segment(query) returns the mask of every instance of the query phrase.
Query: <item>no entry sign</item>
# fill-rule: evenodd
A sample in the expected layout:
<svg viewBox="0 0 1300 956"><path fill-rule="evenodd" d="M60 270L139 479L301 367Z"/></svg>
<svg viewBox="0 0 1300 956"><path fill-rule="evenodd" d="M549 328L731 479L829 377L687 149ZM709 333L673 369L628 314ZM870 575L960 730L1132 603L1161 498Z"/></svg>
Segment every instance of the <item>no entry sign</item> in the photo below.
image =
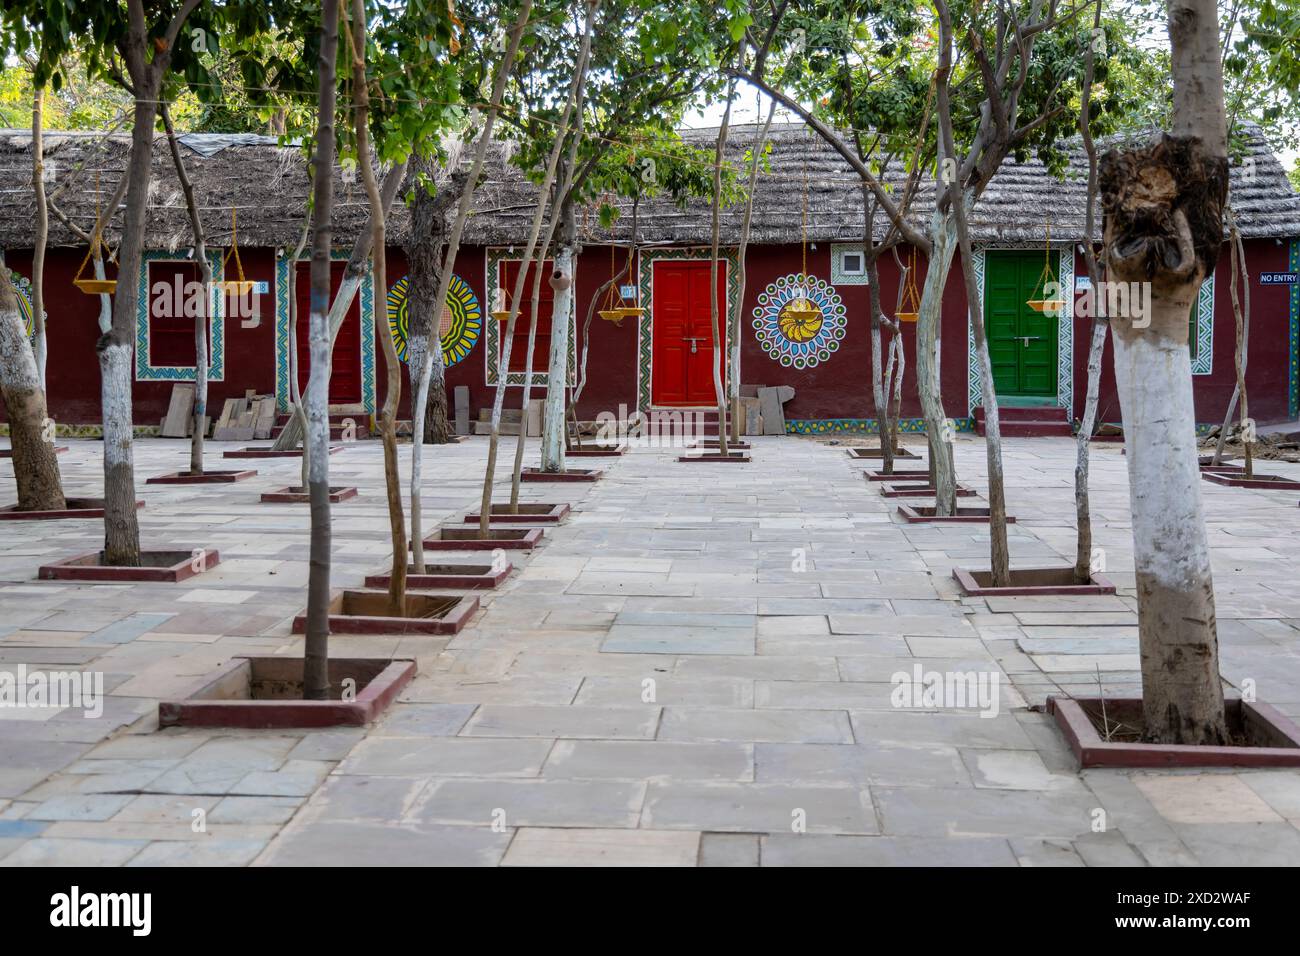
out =
<svg viewBox="0 0 1300 956"><path fill-rule="evenodd" d="M1288 284L1300 284L1300 273L1290 272L1260 272L1260 285Z"/></svg>

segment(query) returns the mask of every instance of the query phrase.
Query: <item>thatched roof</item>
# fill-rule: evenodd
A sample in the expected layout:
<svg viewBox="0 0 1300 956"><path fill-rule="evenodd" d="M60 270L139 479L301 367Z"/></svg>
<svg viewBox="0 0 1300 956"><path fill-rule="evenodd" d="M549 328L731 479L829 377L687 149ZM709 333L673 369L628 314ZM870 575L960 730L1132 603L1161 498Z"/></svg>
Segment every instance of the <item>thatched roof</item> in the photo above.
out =
<svg viewBox="0 0 1300 956"><path fill-rule="evenodd" d="M294 247L300 234L309 186L302 150L282 147L268 137L189 134L183 152L213 246L229 241L231 206L238 208L240 242L249 246ZM800 241L806 168L809 239L860 241L863 228L862 193L858 177L839 154L799 123L772 126L770 168L759 175L750 242L768 244ZM976 242L1008 246L1041 243L1049 221L1054 241L1083 239L1086 161L1081 149L1075 149L1064 182L1050 175L1036 159L1019 165L1008 159L977 205L971 225ZM95 223L97 198L106 203L125 172L130 138L124 134L46 133L47 188L61 209L86 232ZM1261 135L1252 130L1249 154L1254 166L1238 164L1232 169L1231 202L1244 238L1300 236L1300 200ZM464 238L467 244L504 245L525 241L538 192L508 160L508 144L493 148ZM0 248L19 249L32 246L35 204L30 182L30 136L27 131L0 131ZM172 249L189 245L189 223L165 138L156 138L146 248ZM702 244L709 242L709 203L694 199L681 209L665 197L640 205L640 239L649 243ZM335 242L348 245L366 220L366 202L361 177L335 169ZM732 126L727 159L742 168L758 133L756 126ZM739 204L723 211L721 242L733 245L739 238L743 209ZM927 221L934 191L932 182L921 185L911 218L919 225ZM598 243L609 238L591 213L578 216L584 238ZM408 228L406 210L397 204L389 221L391 240L400 244ZM51 216L50 245L80 245L75 235ZM687 141L708 148L716 138L716 129L684 130ZM631 217L625 214L614 228L616 238L627 239ZM121 212L106 230L111 242L116 243ZM878 217L877 233L885 227L884 215Z"/></svg>

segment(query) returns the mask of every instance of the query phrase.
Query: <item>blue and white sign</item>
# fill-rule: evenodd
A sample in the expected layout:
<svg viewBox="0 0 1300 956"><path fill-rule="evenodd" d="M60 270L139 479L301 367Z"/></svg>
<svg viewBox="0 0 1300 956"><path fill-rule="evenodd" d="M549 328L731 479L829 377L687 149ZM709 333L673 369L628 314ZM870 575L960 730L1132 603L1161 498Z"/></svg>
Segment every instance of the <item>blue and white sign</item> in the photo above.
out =
<svg viewBox="0 0 1300 956"><path fill-rule="evenodd" d="M1259 277L1261 285L1300 284L1300 273L1290 272L1261 272Z"/></svg>

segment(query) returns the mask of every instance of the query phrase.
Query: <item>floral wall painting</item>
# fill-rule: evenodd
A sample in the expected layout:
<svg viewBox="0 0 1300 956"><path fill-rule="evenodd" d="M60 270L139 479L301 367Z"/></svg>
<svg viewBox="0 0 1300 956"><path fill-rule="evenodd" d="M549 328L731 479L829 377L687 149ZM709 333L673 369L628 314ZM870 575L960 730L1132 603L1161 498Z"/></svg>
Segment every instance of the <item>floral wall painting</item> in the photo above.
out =
<svg viewBox="0 0 1300 956"><path fill-rule="evenodd" d="M462 361L470 353L482 333L482 311L478 300L471 288L460 276L453 275L439 325L439 332L445 366L450 367ZM409 326L409 282L407 277L403 277L391 286L388 296L388 320L390 330L400 361L407 362L407 341Z"/></svg>
<svg viewBox="0 0 1300 956"><path fill-rule="evenodd" d="M839 295L831 285L822 279L801 274L792 274L776 279L759 295L752 322L757 340L770 357L784 367L799 369L812 368L829 359L845 336L846 324L846 309Z"/></svg>

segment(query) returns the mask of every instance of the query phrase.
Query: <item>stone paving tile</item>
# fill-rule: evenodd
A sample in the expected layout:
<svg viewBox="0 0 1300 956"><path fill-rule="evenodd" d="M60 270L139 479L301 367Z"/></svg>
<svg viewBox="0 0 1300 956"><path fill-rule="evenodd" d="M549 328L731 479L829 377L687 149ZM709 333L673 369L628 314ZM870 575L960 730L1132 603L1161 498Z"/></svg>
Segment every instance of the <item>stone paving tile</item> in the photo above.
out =
<svg viewBox="0 0 1300 956"><path fill-rule="evenodd" d="M956 748L939 745L914 745L910 746L870 743L849 746L817 744L782 744L760 743L755 745L755 780L765 783L808 783L831 785L906 787L911 786L946 787L969 787L972 780Z"/></svg>
<svg viewBox="0 0 1300 956"><path fill-rule="evenodd" d="M695 743L668 741L561 740L556 742L542 771L543 777L550 779L578 778L583 779L750 781L754 780L754 750L752 745L737 743Z"/></svg>
<svg viewBox="0 0 1300 956"><path fill-rule="evenodd" d="M701 834L677 831L520 827L502 862L503 866L574 866L635 867L696 866L699 855Z"/></svg>
<svg viewBox="0 0 1300 956"><path fill-rule="evenodd" d="M86 529L14 526L0 542L0 663L104 672L105 715L95 722L66 711L37 720L0 720L0 862L219 863L496 863L598 857L605 839L653 856L639 841L650 831L680 848L693 840L699 865L751 865L762 864L964 862L971 853L1019 865L1174 865L1300 862L1300 776L1289 771L1220 773L1080 772L1049 717L1022 709L1052 693L1094 694L1100 666L1108 696L1137 694L1134 587L1124 458L1106 447L1093 452L1095 533L1121 592L1115 596L963 598L950 568L987 564L988 529L904 526L838 450L814 440L756 438L758 467L688 488L670 451L644 451L610 463L606 481L564 494L577 510L532 553L511 556L518 571L497 590L479 595L485 610L457 637L335 636L337 655L416 658L421 672L389 714L370 728L292 733L155 731L157 698L178 694L235 653L301 654L288 625L304 600L306 512L248 512L246 488L203 493L144 486L146 532L158 540L202 539L222 548L224 564L181 585L65 585L31 580L37 560L94 545ZM1300 716L1300 599L1294 595L1294 499L1251 493L1249 515L1269 520L1242 523L1242 495L1210 487L1205 495L1224 677L1236 684L1248 676L1282 712ZM1065 564L1073 548L1073 441L1008 439L1003 447L1020 525L1010 530L1018 564ZM349 587L386 562L379 447L367 443L332 462L339 479L362 487L360 505L336 516L335 580ZM923 670L999 675L998 716L892 707L892 677ZM428 524L456 518L477 501L482 444L438 449L439 491L424 496ZM65 473L99 485L99 442L71 440ZM144 439L135 448L140 473L174 467L175 443ZM960 474L982 489L983 444L963 436L954 445ZM291 462L256 479L271 488L294 474ZM794 809L808 813L808 834L792 832ZM207 812L207 834L190 829L193 809ZM791 570L794 548L805 550L802 570ZM570 829L594 830L590 845Z"/></svg>
<svg viewBox="0 0 1300 956"><path fill-rule="evenodd" d="M924 743L945 744L961 747L1034 750L1033 743L1013 716L1005 714L990 718L979 716L973 712L969 715L896 710L890 712L852 711L851 717L856 738L861 742L893 742L907 744Z"/></svg>
<svg viewBox="0 0 1300 956"><path fill-rule="evenodd" d="M891 789L882 788L873 792L881 813L883 832L888 835L909 836L1005 836L1056 837L1069 840L1089 831L1096 800L1088 795L993 790Z"/></svg>
<svg viewBox="0 0 1300 956"><path fill-rule="evenodd" d="M1174 824L1237 824L1282 822L1282 817L1240 777L1234 774L1203 774L1168 776L1141 775L1134 779L1135 785L1165 819Z"/></svg>
<svg viewBox="0 0 1300 956"><path fill-rule="evenodd" d="M143 841L120 840L71 839L38 837L24 843L0 859L0 866L11 867L45 866L58 867L116 866L125 864L147 844Z"/></svg>
<svg viewBox="0 0 1300 956"><path fill-rule="evenodd" d="M840 711L776 709L757 710L672 707L665 707L658 735L661 740L788 742L851 744L854 740L847 713Z"/></svg>
<svg viewBox="0 0 1300 956"><path fill-rule="evenodd" d="M478 780L442 779L435 782L419 797L408 818L421 823L436 823L478 826L489 826L498 821L505 826L574 827L636 827L645 793L646 784L639 782L541 780Z"/></svg>
<svg viewBox="0 0 1300 956"><path fill-rule="evenodd" d="M266 845L266 840L238 840L212 839L199 842L152 842L126 864L131 867L152 866L244 866L253 861Z"/></svg>
<svg viewBox="0 0 1300 956"><path fill-rule="evenodd" d="M300 826L290 824L255 861L255 865L310 866L476 866L499 864L513 835L510 831L496 832L489 826L447 826L329 821Z"/></svg>
<svg viewBox="0 0 1300 956"><path fill-rule="evenodd" d="M411 776L416 775L471 776L536 776L551 749L552 739L499 739L455 737L408 738L404 737L373 737L361 742L339 766L338 771L343 774Z"/></svg>
<svg viewBox="0 0 1300 956"><path fill-rule="evenodd" d="M657 674L647 677L643 674L633 677L587 677L580 689L574 704L588 706L616 706L640 703L647 706L656 704L682 706L749 707L754 706L754 682L737 678L685 678L673 675Z"/></svg>
<svg viewBox="0 0 1300 956"><path fill-rule="evenodd" d="M659 708L651 706L635 708L624 707L570 706L565 707L484 705L478 709L461 733L462 737L524 737L610 739L648 739L653 737L659 722Z"/></svg>
<svg viewBox="0 0 1300 956"><path fill-rule="evenodd" d="M775 784L698 784L675 782L651 783L646 796L641 825L648 827L675 828L774 833L790 832L794 826L805 827L807 833L876 833L877 827L870 794L864 789L849 787L790 786Z"/></svg>
<svg viewBox="0 0 1300 956"><path fill-rule="evenodd" d="M918 866L968 867L1015 866L1020 864L1006 839L974 837L956 839L921 837L821 835L811 834L775 834L762 837L762 866L825 866L848 867Z"/></svg>
<svg viewBox="0 0 1300 956"><path fill-rule="evenodd" d="M752 629L739 627L681 626L668 627L623 625L616 623L609 630L601 648L604 653L707 655L741 655L754 653L756 640Z"/></svg>
<svg viewBox="0 0 1300 956"><path fill-rule="evenodd" d="M760 838L759 834L734 833L703 833L701 839L699 865L707 867L756 867L760 865Z"/></svg>

